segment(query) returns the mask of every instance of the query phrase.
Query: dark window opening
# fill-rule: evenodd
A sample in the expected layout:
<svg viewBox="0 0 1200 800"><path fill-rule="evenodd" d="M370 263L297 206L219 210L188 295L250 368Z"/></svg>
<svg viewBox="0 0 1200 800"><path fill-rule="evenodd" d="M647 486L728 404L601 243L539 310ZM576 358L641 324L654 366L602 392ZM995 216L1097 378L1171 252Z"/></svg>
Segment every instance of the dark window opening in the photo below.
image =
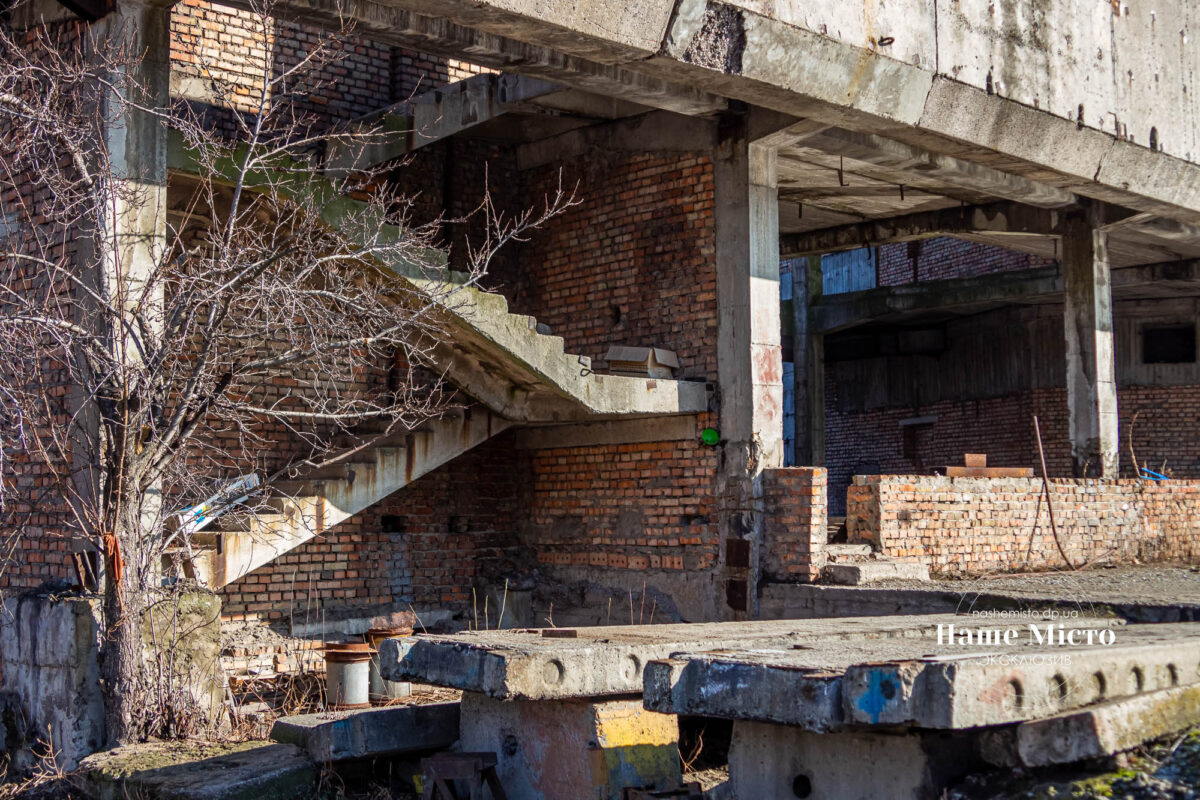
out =
<svg viewBox="0 0 1200 800"><path fill-rule="evenodd" d="M1144 364L1179 364L1196 362L1196 332L1194 324L1186 325L1155 327L1147 327L1143 329L1142 360Z"/></svg>

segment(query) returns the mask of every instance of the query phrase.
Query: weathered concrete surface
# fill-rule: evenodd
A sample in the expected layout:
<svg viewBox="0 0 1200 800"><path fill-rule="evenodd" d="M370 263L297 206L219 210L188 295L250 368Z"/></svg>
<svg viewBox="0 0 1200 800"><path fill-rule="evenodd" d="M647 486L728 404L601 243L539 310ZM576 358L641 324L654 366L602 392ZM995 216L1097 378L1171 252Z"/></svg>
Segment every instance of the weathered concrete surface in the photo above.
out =
<svg viewBox="0 0 1200 800"><path fill-rule="evenodd" d="M165 688L177 697L189 699L200 713L215 722L219 717L225 697L226 679L221 664L221 603L219 595L204 591L188 591L167 597L156 603L144 618L142 626L143 656L148 664L155 665L157 674L166 684Z"/></svg>
<svg viewBox="0 0 1200 800"><path fill-rule="evenodd" d="M315 789L316 769L302 750L294 745L256 742L222 745L183 742L173 743L151 742L121 747L90 756L80 764L86 774L91 796L101 800L123 800L134 797L144 800L291 800L311 794Z"/></svg>
<svg viewBox="0 0 1200 800"><path fill-rule="evenodd" d="M837 730L855 719L851 704L862 697L849 695L844 676L865 665L895 662L972 659L980 649L938 641L937 630L919 629L916 636L905 638L861 638L792 645L791 649L759 648L699 653L679 653L673 658L648 662L644 672L644 702L647 708L662 712L784 724L818 732ZM1026 624L957 617L949 618L956 626L970 626L971 631L1014 631L1013 644L986 649L1018 658L1045 653L1048 648L1036 646ZM1131 632L1116 621L1076 619L1066 627L1075 629L1112 628L1115 636L1123 637Z"/></svg>
<svg viewBox="0 0 1200 800"><path fill-rule="evenodd" d="M5 740L17 770L30 766L36 754L45 754L39 741L48 741L58 755L58 765L70 771L81 759L99 749L105 741L104 707L99 681L98 653L99 639L99 602L86 599L27 596L6 599L0 621L0 662L3 666L3 695Z"/></svg>
<svg viewBox="0 0 1200 800"><path fill-rule="evenodd" d="M459 702L448 702L423 705L399 705L359 711L345 711L300 715L280 718L272 725L271 738L277 742L303 747L314 762L322 763L383 755L444 749L452 745L459 737Z"/></svg>
<svg viewBox="0 0 1200 800"><path fill-rule="evenodd" d="M644 710L639 700L618 699L592 702L577 700L541 701L503 701L468 692L462 699L461 747L465 752L486 751L498 754L497 772L510 800L619 800L623 787L666 788L677 786L681 780L677 748L678 728L675 717Z"/></svg>
<svg viewBox="0 0 1200 800"><path fill-rule="evenodd" d="M882 734L857 732L813 733L792 727L752 722L735 722L729 754L730 783L733 797L760 800L781 800L799 797L826 800L934 800L949 780L967 771L970 764L966 751L969 742L919 733Z"/></svg>
<svg viewBox="0 0 1200 800"><path fill-rule="evenodd" d="M874 559L847 563L832 563L822 567L822 578L830 583L855 586L892 580L926 581L930 580L928 566L924 564L894 561L886 559Z"/></svg>
<svg viewBox="0 0 1200 800"><path fill-rule="evenodd" d="M1035 719L1105 699L1132 696L1179 684L1200 682L1200 626L1191 623L1152 626L1135 626L1118 631L1114 646L1040 646L994 658L983 656L866 663L848 668L843 679L843 706L849 722L873 725L909 725L938 729L959 729Z"/></svg>
<svg viewBox="0 0 1200 800"><path fill-rule="evenodd" d="M467 632L451 635L421 635L385 640L380 647L381 673L390 680L414 680L486 694L498 698L548 699L642 693L642 666L652 659L669 658L673 653L713 650L741 651L763 649L786 651L796 645L813 645L862 639L919 638L936 634L937 625L963 621L963 617L930 616L855 618L656 625L605 626L574 629L523 629Z"/></svg>
<svg viewBox="0 0 1200 800"><path fill-rule="evenodd" d="M1108 256L1108 236L1089 215L1073 215L1068 218L1062 241L1062 268L1064 288L1064 320L1069 430L1074 477L1117 477L1118 451L1117 389L1116 385L1110 266Z"/></svg>
<svg viewBox="0 0 1200 800"><path fill-rule="evenodd" d="M1134 748L1146 742L1179 732L1200 723L1200 684L1175 687L1103 703L1078 711L1068 712L987 732L981 744L981 752L986 759L999 766L1038 767L1108 757Z"/></svg>

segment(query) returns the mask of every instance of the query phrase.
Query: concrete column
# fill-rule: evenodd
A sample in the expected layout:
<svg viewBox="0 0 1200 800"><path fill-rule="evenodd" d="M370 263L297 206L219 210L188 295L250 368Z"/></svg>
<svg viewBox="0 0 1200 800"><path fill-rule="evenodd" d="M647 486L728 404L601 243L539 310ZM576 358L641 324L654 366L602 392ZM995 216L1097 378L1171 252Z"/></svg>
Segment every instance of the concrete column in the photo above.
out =
<svg viewBox="0 0 1200 800"><path fill-rule="evenodd" d="M1106 233L1098 227L1092 213L1069 216L1065 221L1062 242L1062 267L1064 287L1064 320L1069 427L1073 472L1076 477L1116 477L1118 468L1118 426L1110 278Z"/></svg>
<svg viewBox="0 0 1200 800"><path fill-rule="evenodd" d="M762 489L759 477L763 469L783 466L782 421L783 417L779 282L778 212L775 148L753 143L749 131L749 115L731 116L720 127L714 165L716 247L719 317L718 368L722 457L717 489L727 607L732 616L755 615L758 550L762 533Z"/></svg>
<svg viewBox="0 0 1200 800"><path fill-rule="evenodd" d="M793 271L794 373L793 372L795 402L793 463L798 466L824 466L824 336L811 331L809 306L821 296L821 259L819 255L796 261Z"/></svg>
<svg viewBox="0 0 1200 800"><path fill-rule="evenodd" d="M167 246L167 155L168 125L151 110L170 108L170 3L120 0L113 11L93 24L84 39L97 70L110 72L129 71L126 82L119 73L108 76L114 85L128 87L129 97L107 96L101 110L105 124L102 134L109 164L97 165L99 174L112 178L112 191L104 197L105 217L80 246L80 270L90 272L96 294L123 299L123 307L133 310L145 281L152 275ZM92 461L99 457L99 420L90 417L81 426L81 444L75 457ZM83 497L99 491L99 476L91 463L79 465L77 487ZM157 523L161 512L161 493L153 488L148 494L143 516L147 531ZM107 332L114 348L120 346L126 328L114 323ZM159 316L152 300L140 310L151 325L157 324ZM137 56L130 64L112 63L112 54L123 51ZM91 554L93 542L80 540L72 546Z"/></svg>

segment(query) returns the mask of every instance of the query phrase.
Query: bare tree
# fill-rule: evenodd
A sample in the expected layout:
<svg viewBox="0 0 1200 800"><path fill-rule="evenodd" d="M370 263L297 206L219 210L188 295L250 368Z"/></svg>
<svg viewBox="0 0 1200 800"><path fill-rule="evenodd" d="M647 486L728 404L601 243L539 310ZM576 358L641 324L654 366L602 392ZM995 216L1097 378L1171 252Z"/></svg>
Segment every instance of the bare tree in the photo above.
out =
<svg viewBox="0 0 1200 800"><path fill-rule="evenodd" d="M175 524L183 510L217 493L241 475L257 475L260 493L273 481L336 462L382 438L441 413L454 398L443 386L433 352L458 291L479 281L498 249L574 202L561 191L536 212L501 214L485 192L470 223L480 235L464 254L456 282L446 281L445 219L414 221L407 198L390 188L381 168L328 177L323 165L331 151L344 153L377 141L383 135L371 127L335 127L305 111L304 101L341 56L341 33L324 39L293 64L274 64L270 50L271 9L264 5L252 16L261 33L263 77L253 96L240 95L241 108L229 109L233 91L215 68L207 72L224 125L187 103L155 104L135 78L140 56L118 29L98 37L82 22L21 32L0 28L0 414L4 483L0 521L9 562L21 560L29 535L71 537L102 557L76 560L80 581L104 587L102 665L110 742L125 743L148 733L140 625L163 580L164 556L188 547L189 528ZM167 187L148 186L116 166L109 143L129 118L169 127L193 162L192 177L173 177ZM141 220L156 234L131 245L128 219L154 212L160 191L167 191L166 235L159 219ZM338 450L333 441L357 431L356 445ZM439 278L418 283L397 279L401 275Z"/></svg>

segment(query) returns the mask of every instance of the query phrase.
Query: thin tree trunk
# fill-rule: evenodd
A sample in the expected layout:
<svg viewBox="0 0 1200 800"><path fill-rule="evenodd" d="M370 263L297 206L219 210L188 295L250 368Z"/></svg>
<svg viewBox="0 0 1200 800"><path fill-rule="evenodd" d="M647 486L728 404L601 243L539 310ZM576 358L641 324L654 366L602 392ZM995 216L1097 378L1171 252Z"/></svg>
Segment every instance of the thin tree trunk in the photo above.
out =
<svg viewBox="0 0 1200 800"><path fill-rule="evenodd" d="M117 515L119 521L113 536L106 536L106 581L104 597L104 637L101 656L101 676L104 686L107 738L110 747L139 741L144 733L144 715L145 699L143 646L141 632L145 606L145 588L139 585L141 572L135 556L141 536L140 503L132 498Z"/></svg>

